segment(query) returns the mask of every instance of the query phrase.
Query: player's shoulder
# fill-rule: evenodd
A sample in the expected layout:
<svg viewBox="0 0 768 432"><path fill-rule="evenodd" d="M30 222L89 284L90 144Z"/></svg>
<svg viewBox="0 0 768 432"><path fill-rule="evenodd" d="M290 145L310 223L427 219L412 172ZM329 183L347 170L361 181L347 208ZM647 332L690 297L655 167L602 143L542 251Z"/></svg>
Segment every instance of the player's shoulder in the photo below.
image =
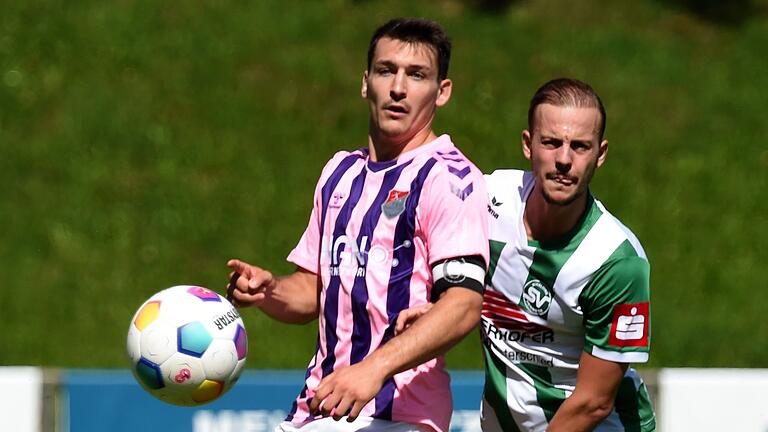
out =
<svg viewBox="0 0 768 432"><path fill-rule="evenodd" d="M531 172L517 169L498 169L484 176L486 185L490 199L503 203L523 203L533 185L533 176Z"/></svg>
<svg viewBox="0 0 768 432"><path fill-rule="evenodd" d="M341 150L336 152L326 163L322 171L322 177L327 177L337 170L342 167L347 167L359 161L363 161L367 158L368 150L364 148L353 150Z"/></svg>
<svg viewBox="0 0 768 432"><path fill-rule="evenodd" d="M423 155L422 160L416 165L423 166L431 164L425 184L432 192L447 193L455 195L463 201L469 196L475 194L487 196L483 175L477 166L458 148L453 144L448 135L441 135L436 141L429 151Z"/></svg>
<svg viewBox="0 0 768 432"><path fill-rule="evenodd" d="M468 157L454 144L449 135L441 135L436 139L429 152L428 156L436 161L433 170L436 174L443 173L457 177L462 179L470 175L475 176L482 176L481 172L470 158Z"/></svg>
<svg viewBox="0 0 768 432"><path fill-rule="evenodd" d="M599 228L603 237L613 237L619 246L612 255L612 259L634 261L637 259L647 261L647 257L643 247L640 241L633 231L609 211L606 208L603 203L595 198L595 204L601 213L599 221Z"/></svg>

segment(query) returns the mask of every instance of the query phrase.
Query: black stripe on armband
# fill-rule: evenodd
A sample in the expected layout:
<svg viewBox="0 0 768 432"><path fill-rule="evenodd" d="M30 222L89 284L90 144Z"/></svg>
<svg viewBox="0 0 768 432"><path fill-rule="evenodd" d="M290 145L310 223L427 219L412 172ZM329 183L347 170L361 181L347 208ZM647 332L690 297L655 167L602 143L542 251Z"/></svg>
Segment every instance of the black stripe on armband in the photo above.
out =
<svg viewBox="0 0 768 432"><path fill-rule="evenodd" d="M481 256L467 256L447 259L436 262L432 267L433 285L430 298L430 302L436 302L444 292L453 287L462 287L483 294L484 290L484 282L486 270L485 262Z"/></svg>

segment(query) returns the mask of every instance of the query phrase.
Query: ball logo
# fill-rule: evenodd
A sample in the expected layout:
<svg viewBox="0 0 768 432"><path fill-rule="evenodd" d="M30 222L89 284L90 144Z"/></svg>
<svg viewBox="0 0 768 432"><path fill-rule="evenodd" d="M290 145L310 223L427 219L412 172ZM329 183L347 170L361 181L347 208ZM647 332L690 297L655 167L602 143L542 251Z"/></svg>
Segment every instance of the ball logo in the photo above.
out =
<svg viewBox="0 0 768 432"><path fill-rule="evenodd" d="M182 368L179 372L174 378L175 382L181 384L192 377L190 369L186 368Z"/></svg>
<svg viewBox="0 0 768 432"><path fill-rule="evenodd" d="M549 309L552 300L552 296L549 289L540 281L537 279L531 279L524 285L522 297L521 299L522 305L528 312L538 316L545 317Z"/></svg>

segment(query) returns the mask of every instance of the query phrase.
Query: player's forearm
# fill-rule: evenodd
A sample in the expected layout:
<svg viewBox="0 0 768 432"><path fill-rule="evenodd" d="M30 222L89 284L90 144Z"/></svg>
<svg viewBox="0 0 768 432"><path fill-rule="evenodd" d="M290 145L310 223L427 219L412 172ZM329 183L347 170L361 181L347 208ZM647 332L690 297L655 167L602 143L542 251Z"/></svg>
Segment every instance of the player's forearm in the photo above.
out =
<svg viewBox="0 0 768 432"><path fill-rule="evenodd" d="M371 354L365 361L373 363L378 371L388 378L395 374L417 366L445 352L457 343L479 324L482 301L482 296L475 292L462 288L451 288L429 311L402 334L394 338Z"/></svg>
<svg viewBox="0 0 768 432"><path fill-rule="evenodd" d="M304 324L318 318L318 300L317 276L308 272L298 271L292 274L275 278L274 286L267 288L265 300L259 304L259 308L272 318L285 323L294 324Z"/></svg>
<svg viewBox="0 0 768 432"><path fill-rule="evenodd" d="M571 432L590 431L611 414L613 407L613 402L612 398L606 397L589 397L575 393L568 398L562 404L551 421L547 430L549 432L555 432L562 431Z"/></svg>

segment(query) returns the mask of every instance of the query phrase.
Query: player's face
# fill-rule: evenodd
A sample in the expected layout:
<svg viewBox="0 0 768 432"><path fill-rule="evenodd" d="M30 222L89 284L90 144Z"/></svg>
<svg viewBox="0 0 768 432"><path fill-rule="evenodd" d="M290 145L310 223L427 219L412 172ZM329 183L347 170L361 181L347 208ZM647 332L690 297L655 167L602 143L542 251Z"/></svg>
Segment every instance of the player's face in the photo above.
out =
<svg viewBox="0 0 768 432"><path fill-rule="evenodd" d="M607 153L608 141L599 141L599 131L601 119L600 112L594 108L581 108L543 104L536 107L535 123L532 131L523 131L523 150L526 158L531 161L533 173L536 179L536 186L548 203L563 206L570 204L587 193L589 183L596 169L603 164Z"/></svg>
<svg viewBox="0 0 768 432"><path fill-rule="evenodd" d="M431 125L437 107L444 105L450 97L451 89L451 81L446 79L441 81L437 80L438 72L437 55L429 46L417 43L413 44L389 38L383 38L378 41L369 70L364 73L361 95L368 100L370 113L370 134L382 140L399 143L406 142L420 132L426 131L431 132Z"/></svg>

